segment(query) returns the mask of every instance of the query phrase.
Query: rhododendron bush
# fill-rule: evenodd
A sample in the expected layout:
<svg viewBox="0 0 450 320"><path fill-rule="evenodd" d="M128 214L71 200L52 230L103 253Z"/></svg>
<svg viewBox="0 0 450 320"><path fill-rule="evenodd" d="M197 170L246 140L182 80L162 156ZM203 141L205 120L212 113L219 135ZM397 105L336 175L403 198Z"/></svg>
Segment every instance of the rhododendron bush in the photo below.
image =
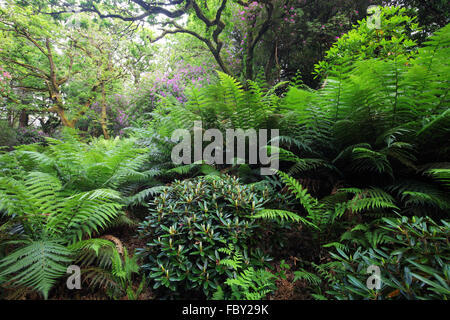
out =
<svg viewBox="0 0 450 320"><path fill-rule="evenodd" d="M10 73L6 71L0 66L0 91L2 96L4 96L6 95L8 90L10 90L10 84L9 84L12 77Z"/></svg>
<svg viewBox="0 0 450 320"><path fill-rule="evenodd" d="M170 97L175 99L182 104L187 101L185 90L188 88L200 88L210 83L215 79L214 66L205 63L197 66L181 61L173 66L174 71L158 71L144 76L140 85L133 94L129 98L132 105L129 113L135 116L142 116L142 112L151 112L162 98Z"/></svg>

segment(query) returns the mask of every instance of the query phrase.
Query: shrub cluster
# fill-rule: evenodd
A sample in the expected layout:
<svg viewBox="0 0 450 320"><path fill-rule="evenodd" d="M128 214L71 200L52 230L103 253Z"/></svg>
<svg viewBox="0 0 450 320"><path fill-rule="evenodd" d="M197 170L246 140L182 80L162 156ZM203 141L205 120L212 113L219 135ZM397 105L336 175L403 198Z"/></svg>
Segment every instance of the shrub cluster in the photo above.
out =
<svg viewBox="0 0 450 320"><path fill-rule="evenodd" d="M377 225L374 232L369 231L359 232L359 236L355 234L353 242L361 237L370 238L372 245L361 245L351 250L337 249L337 253L332 253L334 260L328 267L332 267L332 289L328 292L337 299L442 299L447 300L450 296L450 272L449 223L444 221L440 225L427 217L413 218L402 217L400 218L384 218L381 224ZM368 269L370 265L380 267L380 288L369 289L366 282L372 271L368 273ZM376 284L376 279L372 277L368 280Z"/></svg>
<svg viewBox="0 0 450 320"><path fill-rule="evenodd" d="M202 289L207 296L216 289L220 281L232 274L232 267L221 264L221 260L229 257L221 255L218 249L226 247L231 244L236 248L243 250L248 264L249 259L255 258L253 264L261 263L265 260L258 251L251 249L252 242L258 238L258 222L251 217L264 205L264 193L268 194L268 189L260 191L253 186L239 184L239 179L229 176L205 176L190 180L178 181L169 187L150 203L150 214L140 226L140 236L147 241L147 247L139 249L140 256L145 260L144 269L154 281L154 289L163 286L178 292L179 290L196 291ZM259 253L259 259L255 257Z"/></svg>

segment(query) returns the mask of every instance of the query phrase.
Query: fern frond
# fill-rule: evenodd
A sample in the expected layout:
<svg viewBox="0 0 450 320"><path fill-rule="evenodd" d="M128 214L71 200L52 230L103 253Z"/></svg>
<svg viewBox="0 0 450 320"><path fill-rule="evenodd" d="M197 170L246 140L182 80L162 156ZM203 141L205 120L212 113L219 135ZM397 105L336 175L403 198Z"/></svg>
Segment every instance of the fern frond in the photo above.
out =
<svg viewBox="0 0 450 320"><path fill-rule="evenodd" d="M318 276L303 269L301 269L297 271L294 271L294 278L293 280L294 282L300 280L305 280L309 283L316 286L320 285L322 281Z"/></svg>
<svg viewBox="0 0 450 320"><path fill-rule="evenodd" d="M64 246L55 241L47 240L41 240L39 241L33 241L26 243L26 245L16 250L7 256L0 260L0 277L4 277L14 286L23 286L32 287L41 292L46 300L50 290L57 280L65 274L67 270L67 266L72 260L72 252Z"/></svg>
<svg viewBox="0 0 450 320"><path fill-rule="evenodd" d="M429 174L435 179L439 181L445 186L449 189L450 189L450 169L431 169L426 172Z"/></svg>
<svg viewBox="0 0 450 320"><path fill-rule="evenodd" d="M307 219L289 211L276 209L264 209L259 211L255 214L249 217L257 219L260 218L281 221L281 222L285 221L301 222L306 225L310 226L310 227L318 229L318 226L311 222Z"/></svg>
<svg viewBox="0 0 450 320"><path fill-rule="evenodd" d="M318 210L318 200L313 197L309 194L307 189L304 189L300 183L294 178L283 172L279 171L276 173L280 176L282 181L286 184L288 188L296 197L300 202L300 203L305 209L309 216L313 216Z"/></svg>
<svg viewBox="0 0 450 320"><path fill-rule="evenodd" d="M132 196L126 198L125 200L125 204L128 205L136 205L143 204L145 200L152 196L156 195L164 191L167 187L165 186L157 186L149 188L148 188L141 191Z"/></svg>

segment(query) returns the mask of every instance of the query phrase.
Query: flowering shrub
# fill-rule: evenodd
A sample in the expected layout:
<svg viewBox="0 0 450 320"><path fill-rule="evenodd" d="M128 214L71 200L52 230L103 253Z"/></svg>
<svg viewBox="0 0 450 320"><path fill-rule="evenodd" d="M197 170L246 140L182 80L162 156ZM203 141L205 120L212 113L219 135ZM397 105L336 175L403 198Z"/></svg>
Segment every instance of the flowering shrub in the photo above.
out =
<svg viewBox="0 0 450 320"><path fill-rule="evenodd" d="M106 110L107 112L107 125L109 134L113 136L122 136L124 133L124 129L130 126L131 122L136 119L136 115L127 113L130 103L130 99L128 96L120 94L115 94L115 95L108 97ZM100 122L100 118L102 110L101 104L98 102L94 102L84 117L77 122L77 127L82 130L85 131L94 136L99 136L103 134Z"/></svg>
<svg viewBox="0 0 450 320"><path fill-rule="evenodd" d="M0 66L0 96L1 96L7 93L9 89L9 80L13 79L12 78L11 74L5 70Z"/></svg>
<svg viewBox="0 0 450 320"><path fill-rule="evenodd" d="M28 127L18 128L17 131L17 140L19 145L38 143L44 143L47 136L42 130L35 127Z"/></svg>
<svg viewBox="0 0 450 320"><path fill-rule="evenodd" d="M124 129L130 126L131 122L136 119L136 115L128 113L127 110L129 108L130 100L126 95L116 94L112 97L111 97L109 105L110 107L108 111L110 115L109 116L112 120L108 127L111 132L111 134L117 136L117 135L122 136L124 133Z"/></svg>
<svg viewBox="0 0 450 320"><path fill-rule="evenodd" d="M185 103L188 98L185 92L187 88L193 87L200 88L212 82L215 76L212 72L214 69L212 65L205 63L196 66L182 61L175 66L174 71L168 71L164 72L158 71L143 77L138 88L131 95L127 96L129 104L122 107L117 113L116 123L124 122L131 126L132 121L148 120L148 114L152 112L163 98L169 98L174 99L180 103Z"/></svg>
<svg viewBox="0 0 450 320"><path fill-rule="evenodd" d="M210 66L205 65L201 66L196 66L189 64L184 65L181 61L173 72L156 72L142 81L143 83L136 94L137 94L137 100L134 104L147 106L147 110L153 109L156 103L163 97L173 96L180 102L186 102L186 97L184 92L186 88L191 86L200 87L211 82Z"/></svg>

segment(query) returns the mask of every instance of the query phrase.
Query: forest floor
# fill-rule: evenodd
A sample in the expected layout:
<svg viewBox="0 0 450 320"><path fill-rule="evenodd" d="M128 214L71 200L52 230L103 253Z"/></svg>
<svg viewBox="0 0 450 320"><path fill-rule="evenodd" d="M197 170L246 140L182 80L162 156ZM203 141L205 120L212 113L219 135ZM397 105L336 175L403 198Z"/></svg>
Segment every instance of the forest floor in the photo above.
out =
<svg viewBox="0 0 450 320"><path fill-rule="evenodd" d="M287 237L286 241L287 245L279 250L271 263L272 272L278 275L278 279L276 280L277 290L266 298L270 300L307 300L312 299L311 294L310 285L303 280L294 281L294 272L300 268L299 261L312 261L319 264L328 261L328 254L324 249L319 249L313 245L315 243L309 235L305 235L300 228L299 230L293 230ZM66 282L62 280L51 292L48 300L109 300L111 299L102 288L91 288L87 286L82 281L82 288L78 290L71 290L67 289ZM126 247L129 253L135 252L137 248L145 247L145 241L137 237L137 227L130 227L111 230L107 233L120 240L121 244ZM20 291L11 291L11 299L24 300L38 300L43 298L35 292ZM139 296L138 300L152 300L158 298L149 285ZM137 277L134 281L133 286L136 290L141 282L141 277ZM126 296L118 300L127 300ZM306 269L310 268L302 265Z"/></svg>

